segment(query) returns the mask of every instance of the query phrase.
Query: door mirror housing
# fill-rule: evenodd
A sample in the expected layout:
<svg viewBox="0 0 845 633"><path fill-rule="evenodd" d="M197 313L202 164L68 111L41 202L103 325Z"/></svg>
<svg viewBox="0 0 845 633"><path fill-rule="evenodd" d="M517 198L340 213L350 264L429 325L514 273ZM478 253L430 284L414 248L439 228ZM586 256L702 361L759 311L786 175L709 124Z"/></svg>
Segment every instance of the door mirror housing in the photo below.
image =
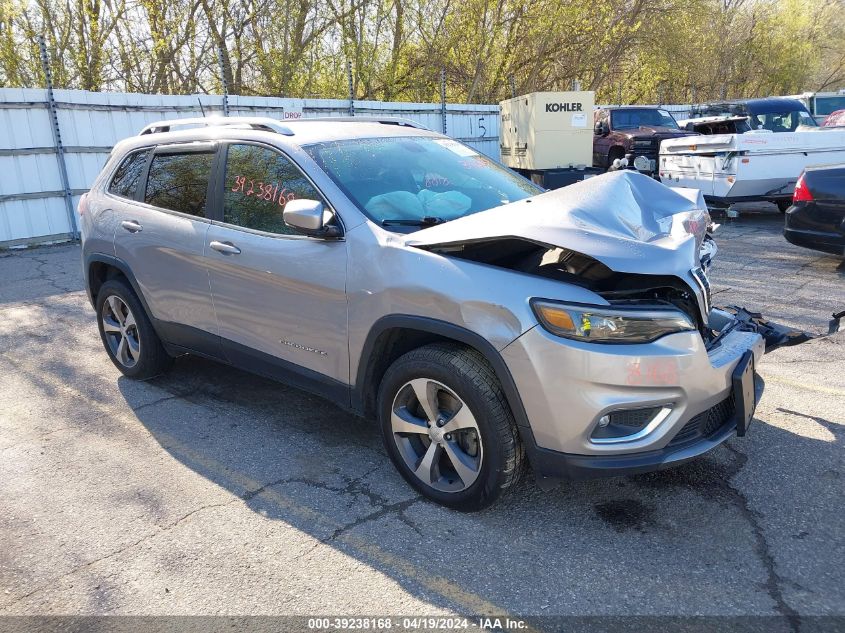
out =
<svg viewBox="0 0 845 633"><path fill-rule="evenodd" d="M283 219L286 225L305 235L330 239L340 237L341 233L337 225L327 223L331 220L331 214L320 201L305 199L296 199L286 202L283 212Z"/></svg>
<svg viewBox="0 0 845 633"><path fill-rule="evenodd" d="M607 124L602 121L595 122L594 133L597 136L604 136L610 133Z"/></svg>

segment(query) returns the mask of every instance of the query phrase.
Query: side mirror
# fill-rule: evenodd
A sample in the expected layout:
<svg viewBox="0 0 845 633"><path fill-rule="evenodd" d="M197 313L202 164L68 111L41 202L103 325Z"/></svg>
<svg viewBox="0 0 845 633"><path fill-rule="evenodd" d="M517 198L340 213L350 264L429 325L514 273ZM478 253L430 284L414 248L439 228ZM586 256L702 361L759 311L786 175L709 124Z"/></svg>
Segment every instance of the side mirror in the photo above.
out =
<svg viewBox="0 0 845 633"><path fill-rule="evenodd" d="M597 136L601 136L603 132L602 122L598 121L597 121L594 126L594 134Z"/></svg>
<svg viewBox="0 0 845 633"><path fill-rule="evenodd" d="M302 234L314 237L331 238L340 237L340 229L335 225L327 224L326 211L322 203L318 201L306 199L296 199L287 201L283 211L283 219L285 224L295 229Z"/></svg>
<svg viewBox="0 0 845 633"><path fill-rule="evenodd" d="M595 125L594 131L595 135L600 136L605 136L609 133L609 129L606 123L602 121L598 121Z"/></svg>

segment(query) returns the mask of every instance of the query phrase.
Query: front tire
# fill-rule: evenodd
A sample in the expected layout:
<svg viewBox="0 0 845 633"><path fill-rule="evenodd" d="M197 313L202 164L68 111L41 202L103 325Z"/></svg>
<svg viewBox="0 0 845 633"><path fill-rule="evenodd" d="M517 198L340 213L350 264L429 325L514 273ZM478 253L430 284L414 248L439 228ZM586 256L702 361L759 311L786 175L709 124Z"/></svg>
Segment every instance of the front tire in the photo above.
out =
<svg viewBox="0 0 845 633"><path fill-rule="evenodd" d="M379 423L385 447L393 463L408 483L424 496L443 505L462 511L477 511L492 504L503 492L514 487L523 471L524 453L512 414L494 372L482 355L475 350L455 345L438 343L412 350L395 361L386 372L379 389L378 404Z"/></svg>
<svg viewBox="0 0 845 633"><path fill-rule="evenodd" d="M104 283L97 294L96 307L98 319L98 326L102 342L112 362L125 376L136 379L147 379L164 372L172 365L173 360L164 349L140 301L128 284L120 279L113 279Z"/></svg>

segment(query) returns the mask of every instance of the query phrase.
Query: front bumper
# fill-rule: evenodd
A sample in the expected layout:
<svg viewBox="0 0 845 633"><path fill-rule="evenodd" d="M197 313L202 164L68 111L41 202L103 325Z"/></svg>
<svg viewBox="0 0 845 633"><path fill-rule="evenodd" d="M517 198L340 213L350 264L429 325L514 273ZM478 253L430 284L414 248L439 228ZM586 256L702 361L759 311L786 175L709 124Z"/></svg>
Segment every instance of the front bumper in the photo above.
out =
<svg viewBox="0 0 845 633"><path fill-rule="evenodd" d="M502 351L522 399L531 428L521 429L535 472L544 477L578 478L646 471L685 461L709 450L728 437L737 425L728 403L732 390L732 373L742 356L750 350L758 363L765 350L766 342L761 334L748 328L721 328L729 331L720 338L718 345L708 350L698 332L676 333L645 345L605 345L561 339L535 326ZM592 437L601 417L615 411L648 407L668 407L672 411L646 435L629 441L597 444ZM711 418L701 432L690 431L689 425L703 416ZM726 323L734 318L729 314L715 310Z"/></svg>
<svg viewBox="0 0 845 633"><path fill-rule="evenodd" d="M673 442L661 449L631 454L601 455L585 455L564 453L539 447L535 441L529 451L532 466L541 480L578 480L629 475L660 470L676 466L696 458L711 450L735 434L738 420L738 411L734 408L729 416L712 432L687 441ZM755 378L755 396L758 401L765 387L763 381L758 374ZM527 444L532 444L530 428L528 432Z"/></svg>

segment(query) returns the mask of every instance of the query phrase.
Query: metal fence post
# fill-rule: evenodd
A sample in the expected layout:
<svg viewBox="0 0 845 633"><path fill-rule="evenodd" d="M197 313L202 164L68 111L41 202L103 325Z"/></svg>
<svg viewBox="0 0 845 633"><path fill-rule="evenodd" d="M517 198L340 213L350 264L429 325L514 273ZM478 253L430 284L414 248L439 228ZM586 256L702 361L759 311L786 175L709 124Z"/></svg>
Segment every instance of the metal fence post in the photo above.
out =
<svg viewBox="0 0 845 633"><path fill-rule="evenodd" d="M580 80L576 79L573 79L572 82L572 88L571 86L572 91L577 92L581 91L581 84Z"/></svg>
<svg viewBox="0 0 845 633"><path fill-rule="evenodd" d="M47 96L47 104L51 120L54 143L63 190L70 231L73 239L79 239L79 234L73 204L72 193L70 187L64 151L57 114L57 109L54 97L52 77L44 36L38 34L38 41L43 72L45 77Z"/></svg>
<svg viewBox="0 0 845 633"><path fill-rule="evenodd" d="M349 107L348 111L350 116L354 116L354 87L352 69L352 64L349 59L347 63L348 89L349 87Z"/></svg>
<svg viewBox="0 0 845 633"><path fill-rule="evenodd" d="M222 44L217 47L217 54L221 75L222 91L223 93L222 97L223 113L224 116L229 116L228 90L228 86L225 69Z"/></svg>
<svg viewBox="0 0 845 633"><path fill-rule="evenodd" d="M440 88L441 110L441 118L442 132L445 136L447 132L446 101L446 70L441 68L440 79Z"/></svg>

